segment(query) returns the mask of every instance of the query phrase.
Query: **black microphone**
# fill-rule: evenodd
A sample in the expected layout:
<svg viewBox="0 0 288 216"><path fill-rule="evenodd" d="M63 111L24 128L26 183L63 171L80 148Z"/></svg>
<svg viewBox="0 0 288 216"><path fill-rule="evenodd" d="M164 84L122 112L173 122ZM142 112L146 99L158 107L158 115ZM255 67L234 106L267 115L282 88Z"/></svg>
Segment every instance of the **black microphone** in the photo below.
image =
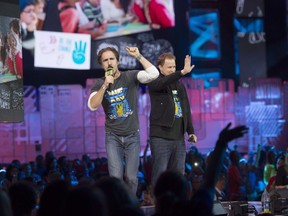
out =
<svg viewBox="0 0 288 216"><path fill-rule="evenodd" d="M108 76L113 76L114 78L114 68L111 66L109 66L105 72L105 77Z"/></svg>

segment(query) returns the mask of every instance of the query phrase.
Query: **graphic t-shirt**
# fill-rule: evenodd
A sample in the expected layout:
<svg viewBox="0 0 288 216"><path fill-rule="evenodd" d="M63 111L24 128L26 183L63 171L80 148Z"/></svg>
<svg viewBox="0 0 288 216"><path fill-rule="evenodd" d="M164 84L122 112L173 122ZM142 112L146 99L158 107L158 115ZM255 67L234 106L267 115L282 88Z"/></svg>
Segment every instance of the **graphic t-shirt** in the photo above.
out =
<svg viewBox="0 0 288 216"><path fill-rule="evenodd" d="M171 140L182 140L184 137L184 130L183 115L179 96L178 91L177 85L174 83L169 86L169 92L171 92L171 96L174 102L175 110L174 116L175 115L174 121L172 127L158 126L154 125L150 125L150 136L154 137L158 137Z"/></svg>
<svg viewBox="0 0 288 216"><path fill-rule="evenodd" d="M182 113L182 109L181 106L180 101L177 90L172 90L173 99L175 104L175 118L179 118L183 117Z"/></svg>
<svg viewBox="0 0 288 216"><path fill-rule="evenodd" d="M106 123L105 121L106 132L110 132L114 133L118 135L126 136L131 134L139 130L139 124L137 106L137 91L139 83L137 77L138 71L128 71L120 73L122 74L116 79L115 79L113 84L109 86L105 92L102 103L103 108L106 115ZM104 79L97 79L91 91L98 91L104 83Z"/></svg>

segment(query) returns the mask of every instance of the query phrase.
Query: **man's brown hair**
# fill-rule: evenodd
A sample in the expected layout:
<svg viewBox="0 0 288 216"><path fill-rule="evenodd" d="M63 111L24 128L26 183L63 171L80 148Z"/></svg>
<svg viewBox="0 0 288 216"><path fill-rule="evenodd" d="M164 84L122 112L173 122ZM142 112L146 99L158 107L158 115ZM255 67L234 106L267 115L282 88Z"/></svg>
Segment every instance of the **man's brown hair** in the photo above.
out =
<svg viewBox="0 0 288 216"><path fill-rule="evenodd" d="M102 64L101 59L102 61L102 56L104 52L109 51L113 52L118 62L119 62L119 53L115 48L111 47L107 47L102 49L98 52L97 59L97 60L100 65Z"/></svg>
<svg viewBox="0 0 288 216"><path fill-rule="evenodd" d="M165 59L172 59L176 60L176 57L171 53L164 53L160 55L157 60L157 64L159 67L159 65L163 66L165 62Z"/></svg>

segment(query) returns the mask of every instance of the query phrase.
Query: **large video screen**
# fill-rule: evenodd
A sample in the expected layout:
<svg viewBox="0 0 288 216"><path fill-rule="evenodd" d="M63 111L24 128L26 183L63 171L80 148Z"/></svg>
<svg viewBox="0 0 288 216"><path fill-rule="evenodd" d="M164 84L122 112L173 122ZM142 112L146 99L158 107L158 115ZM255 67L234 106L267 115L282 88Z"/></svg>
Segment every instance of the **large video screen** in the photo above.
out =
<svg viewBox="0 0 288 216"><path fill-rule="evenodd" d="M94 25L91 32L83 31L83 12L80 16L79 6L83 7L88 0L77 1L72 7L68 4L64 7L65 1L54 0L50 0L41 5L34 4L34 15L37 19L32 23L36 24L32 39L28 37L23 38L23 65L25 73L24 84L38 86L41 84L55 84L78 83L85 85L86 78L97 77L101 77L102 68L97 62L97 51L106 44L112 44L118 47L120 54L119 68L124 70L129 69L140 69L143 67L137 61L125 52L125 46L137 46L140 50L141 54L156 65L156 60L159 55L164 52L171 52L175 54L180 63L176 65L181 67L186 54L189 54L187 43L189 36L187 25L188 0L175 2L174 0L116 0L103 0L97 1L100 6L97 11L91 10L97 14L101 11L100 16L96 16L95 21L89 21L86 27L94 23ZM103 34L94 37L102 23L106 28ZM90 36L90 45L84 37L84 36ZM23 1L28 2L28 0L19 0L20 6ZM74 51L79 49L76 56ZM30 15L33 13L26 9ZM88 68L87 66L88 60L90 63ZM88 57L90 49L90 60ZM77 59L82 55L83 58ZM73 38L70 34L74 34Z"/></svg>
<svg viewBox="0 0 288 216"><path fill-rule="evenodd" d="M51 68L62 69L89 70L95 68L99 68L93 58L97 54L96 50L98 45L97 41L104 41L108 40L123 41L128 45L133 46L133 44L129 44L130 36L133 38L138 38L138 34L145 34L150 32L159 31L166 29L172 29L175 27L174 0L152 0L148 1L140 0L84 0L76 1L56 0L51 0L44 2L40 1L32 5L28 3L33 11L29 14L34 16L35 21L27 20L20 20L28 26L26 32L30 31L34 28L34 39L30 40L23 39L23 47L29 49L34 56L34 66L37 68ZM75 61L75 52L76 43L86 44L85 51L81 53L86 56L84 62ZM20 0L20 7L25 3L27 7L27 0ZM142 46L141 40L138 40L137 46ZM26 11L20 9L20 15ZM84 35L89 35L91 38L85 38ZM91 62L87 55L91 54ZM91 40L90 44L87 40ZM89 66L86 65L89 61Z"/></svg>
<svg viewBox="0 0 288 216"><path fill-rule="evenodd" d="M147 58L152 64L157 65L157 59L160 54L167 52L174 53L174 49L172 43L169 41L172 41L172 38L166 37L161 36L161 35L166 33L168 35L173 33L174 29L166 29L162 31L160 37L157 33L148 32L144 33L135 34L132 36L125 36L114 38L110 38L103 40L99 40L93 41L91 48L92 52L91 60L91 69L100 69L101 67L97 61L96 62L98 51L105 47L111 46L117 49L120 55L119 63L118 67L121 69L134 69L141 68L140 63L133 57L128 54L125 49L126 46L133 46L138 47L141 54Z"/></svg>
<svg viewBox="0 0 288 216"><path fill-rule="evenodd" d="M24 121L24 112L23 89L23 78L22 55L22 44L20 27L20 23L18 18L12 13L19 12L17 10L18 6L16 5L8 4L0 2L1 9L6 9L4 14L2 10L0 13L0 122L20 122Z"/></svg>
<svg viewBox="0 0 288 216"><path fill-rule="evenodd" d="M148 1L140 0L88 0L72 1L76 3L69 3L65 0L61 1L57 0L50 0L44 7L43 12L38 12L37 16L44 24L38 26L38 30L55 31L59 31L73 33L81 33L90 34L92 39L100 39L132 34L136 33L149 31L152 29L158 29L176 26L175 25L175 20L173 0L152 0Z"/></svg>
<svg viewBox="0 0 288 216"><path fill-rule="evenodd" d="M218 10L210 9L194 9L190 10L189 25L189 32L191 44L190 45L190 52L191 56L200 60L218 60L221 58L220 53L220 32L219 17Z"/></svg>

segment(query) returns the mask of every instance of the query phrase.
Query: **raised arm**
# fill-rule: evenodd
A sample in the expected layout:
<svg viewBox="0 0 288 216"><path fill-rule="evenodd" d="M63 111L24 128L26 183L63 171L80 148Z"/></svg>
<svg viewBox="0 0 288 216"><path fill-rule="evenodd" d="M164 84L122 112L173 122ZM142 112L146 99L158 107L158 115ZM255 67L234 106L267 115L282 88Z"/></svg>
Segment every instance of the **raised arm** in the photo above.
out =
<svg viewBox="0 0 288 216"><path fill-rule="evenodd" d="M221 164L223 164L223 158L229 142L233 140L241 137L248 132L248 128L244 125L235 127L231 129L230 130L231 123L229 123L220 133L210 160L208 165L204 183L203 188L205 188L209 193L213 200L214 194L214 187L221 168Z"/></svg>
<svg viewBox="0 0 288 216"><path fill-rule="evenodd" d="M195 66L196 65L191 65L191 56L187 55L186 56L184 60L184 66L182 70L181 71L177 71L161 78L154 81L149 87L151 90L156 91L163 90L161 89L166 88L166 86L180 79L184 76L192 71Z"/></svg>
<svg viewBox="0 0 288 216"><path fill-rule="evenodd" d="M142 83L145 84L150 82L154 80L159 76L159 72L155 66L143 56L141 54L138 48L136 47L128 47L127 45L126 50L130 55L134 57L140 62L144 69L144 70L139 71L137 78L141 84Z"/></svg>

